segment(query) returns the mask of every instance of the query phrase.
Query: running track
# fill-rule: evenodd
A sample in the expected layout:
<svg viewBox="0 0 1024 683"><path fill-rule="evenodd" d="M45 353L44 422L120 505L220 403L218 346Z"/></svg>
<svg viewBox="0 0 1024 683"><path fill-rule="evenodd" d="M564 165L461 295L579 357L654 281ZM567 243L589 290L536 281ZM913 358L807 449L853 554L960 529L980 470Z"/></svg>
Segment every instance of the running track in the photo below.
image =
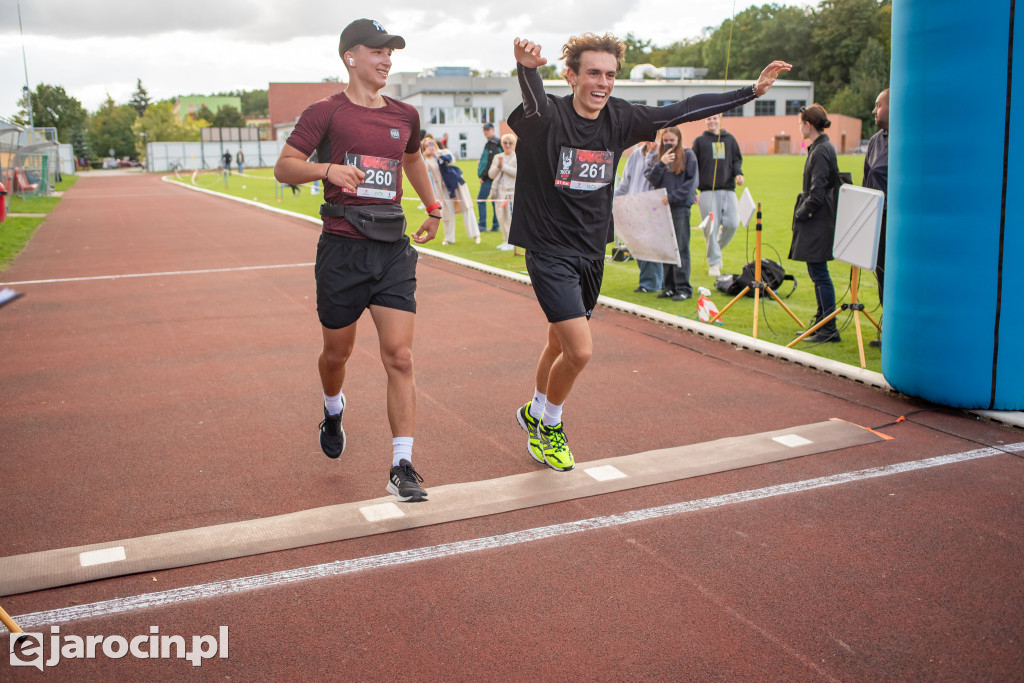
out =
<svg viewBox="0 0 1024 683"><path fill-rule="evenodd" d="M135 636L158 626L161 634L206 635L230 628L230 657L203 662L201 676L239 680L277 678L471 680L1020 680L1024 664L1024 461L1024 431L872 388L616 311L601 308L593 318L596 354L566 407L567 432L579 462L840 418L869 427L909 418L881 429L891 441L509 513L293 550L0 598L0 604L30 631ZM6 512L0 535L4 556L249 519L383 496L391 445L384 409L384 380L371 323L364 319L346 384L348 449L339 462L319 454L315 432L320 410L315 358L319 348L311 267L318 229L304 221L171 186L152 176L101 177L84 175L2 279L27 295L0 311L0 469ZM419 416L414 459L428 487L535 471L512 414L529 395L544 322L528 286L421 255L416 350ZM194 674L186 661L100 658L60 662L49 673L64 679L175 679ZM0 679L29 680L37 673L2 662Z"/></svg>

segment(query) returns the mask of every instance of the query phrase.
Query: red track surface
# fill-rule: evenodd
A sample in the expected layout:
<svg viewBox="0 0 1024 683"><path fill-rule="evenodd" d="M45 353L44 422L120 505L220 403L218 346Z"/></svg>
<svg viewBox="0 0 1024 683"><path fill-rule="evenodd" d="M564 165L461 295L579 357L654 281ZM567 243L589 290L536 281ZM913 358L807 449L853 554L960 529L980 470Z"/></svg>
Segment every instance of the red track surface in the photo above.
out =
<svg viewBox="0 0 1024 683"><path fill-rule="evenodd" d="M62 634L142 634L217 635L219 625L230 626L230 658L208 660L200 670L205 677L458 680L549 679L1021 680L1024 669L1024 461L1006 452L979 459L516 545L60 624ZM346 384L348 449L339 462L323 457L315 439L321 404L315 362L320 343L311 266L17 285L27 296L0 311L0 470L5 506L0 552L4 556L248 519L383 495L391 452L381 369L372 324L365 318ZM596 353L565 409L567 432L578 462L839 418L871 427L928 405L617 312L598 310L593 320ZM420 256L416 351L419 415L414 459L427 485L485 479L533 469L513 413L530 395L545 322L528 286ZM518 512L290 551L0 598L12 616L335 561L449 543L1024 441L1024 432L939 407L883 429L893 441ZM152 176L84 176L2 278L4 282L310 263L319 231L309 223L164 184ZM49 674L68 679L180 679L194 673L185 662L103 658L60 662ZM2 663L0 678L32 679L35 671Z"/></svg>

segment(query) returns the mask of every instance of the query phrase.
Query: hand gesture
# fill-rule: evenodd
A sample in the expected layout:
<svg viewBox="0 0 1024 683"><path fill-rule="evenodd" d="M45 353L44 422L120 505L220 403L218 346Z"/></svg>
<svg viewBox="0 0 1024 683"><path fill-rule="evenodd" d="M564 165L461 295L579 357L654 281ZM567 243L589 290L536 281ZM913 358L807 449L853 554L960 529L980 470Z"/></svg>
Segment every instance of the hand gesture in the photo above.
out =
<svg viewBox="0 0 1024 683"><path fill-rule="evenodd" d="M527 68L537 68L547 64L547 59L541 56L541 47L540 45L526 39L517 38L514 39L514 55L518 63Z"/></svg>
<svg viewBox="0 0 1024 683"><path fill-rule="evenodd" d="M755 94L759 97L765 94L775 82L780 72L785 71L789 71L793 65L781 60L775 60L762 71L757 82L754 86Z"/></svg>
<svg viewBox="0 0 1024 683"><path fill-rule="evenodd" d="M671 166L675 159L676 155L674 151L670 151L661 156L661 162L667 166Z"/></svg>
<svg viewBox="0 0 1024 683"><path fill-rule="evenodd" d="M365 173L356 167L347 165L337 164L332 164L329 168L326 180L337 186L344 188L352 192L356 192L356 186L362 182L365 177Z"/></svg>
<svg viewBox="0 0 1024 683"><path fill-rule="evenodd" d="M432 240L436 235L440 223L439 219L428 216L419 229L412 236L412 240L419 244L423 244Z"/></svg>

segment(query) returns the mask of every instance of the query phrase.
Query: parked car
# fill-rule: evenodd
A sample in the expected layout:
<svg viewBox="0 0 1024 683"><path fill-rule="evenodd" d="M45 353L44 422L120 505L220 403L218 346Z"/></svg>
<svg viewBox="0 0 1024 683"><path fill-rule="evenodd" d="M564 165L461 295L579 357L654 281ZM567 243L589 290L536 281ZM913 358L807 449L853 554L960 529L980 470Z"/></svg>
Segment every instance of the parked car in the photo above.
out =
<svg viewBox="0 0 1024 683"><path fill-rule="evenodd" d="M113 157L107 157L103 159L102 166L103 169L114 169L119 168L119 163L117 159Z"/></svg>

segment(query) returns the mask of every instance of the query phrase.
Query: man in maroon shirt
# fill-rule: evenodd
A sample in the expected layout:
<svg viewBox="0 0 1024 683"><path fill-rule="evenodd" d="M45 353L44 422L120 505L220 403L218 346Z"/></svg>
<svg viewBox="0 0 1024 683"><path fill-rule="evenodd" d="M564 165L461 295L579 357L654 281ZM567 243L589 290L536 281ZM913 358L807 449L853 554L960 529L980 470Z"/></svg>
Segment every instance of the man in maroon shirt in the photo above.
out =
<svg viewBox="0 0 1024 683"><path fill-rule="evenodd" d="M317 308L325 342L318 362L324 397L324 418L320 425L320 445L327 457L338 458L345 448L345 434L341 424L345 400L342 390L347 364L355 345L357 321L367 307L377 330L382 360L387 374L387 410L393 437L393 459L387 490L403 502L425 501L427 496L411 463L415 410L415 389L412 358L417 254L405 233L401 205L403 169L430 216L411 237L419 245L433 239L438 229L441 204L435 198L419 148L420 123L417 109L379 93L386 86L393 50L406 47L402 37L389 34L378 22L361 18L348 25L341 34L339 53L350 77L346 90L307 107L281 152L275 167L275 177L282 183L297 184L323 180L325 203L321 208L324 227L318 246L316 262ZM315 151L317 163L308 162Z"/></svg>

